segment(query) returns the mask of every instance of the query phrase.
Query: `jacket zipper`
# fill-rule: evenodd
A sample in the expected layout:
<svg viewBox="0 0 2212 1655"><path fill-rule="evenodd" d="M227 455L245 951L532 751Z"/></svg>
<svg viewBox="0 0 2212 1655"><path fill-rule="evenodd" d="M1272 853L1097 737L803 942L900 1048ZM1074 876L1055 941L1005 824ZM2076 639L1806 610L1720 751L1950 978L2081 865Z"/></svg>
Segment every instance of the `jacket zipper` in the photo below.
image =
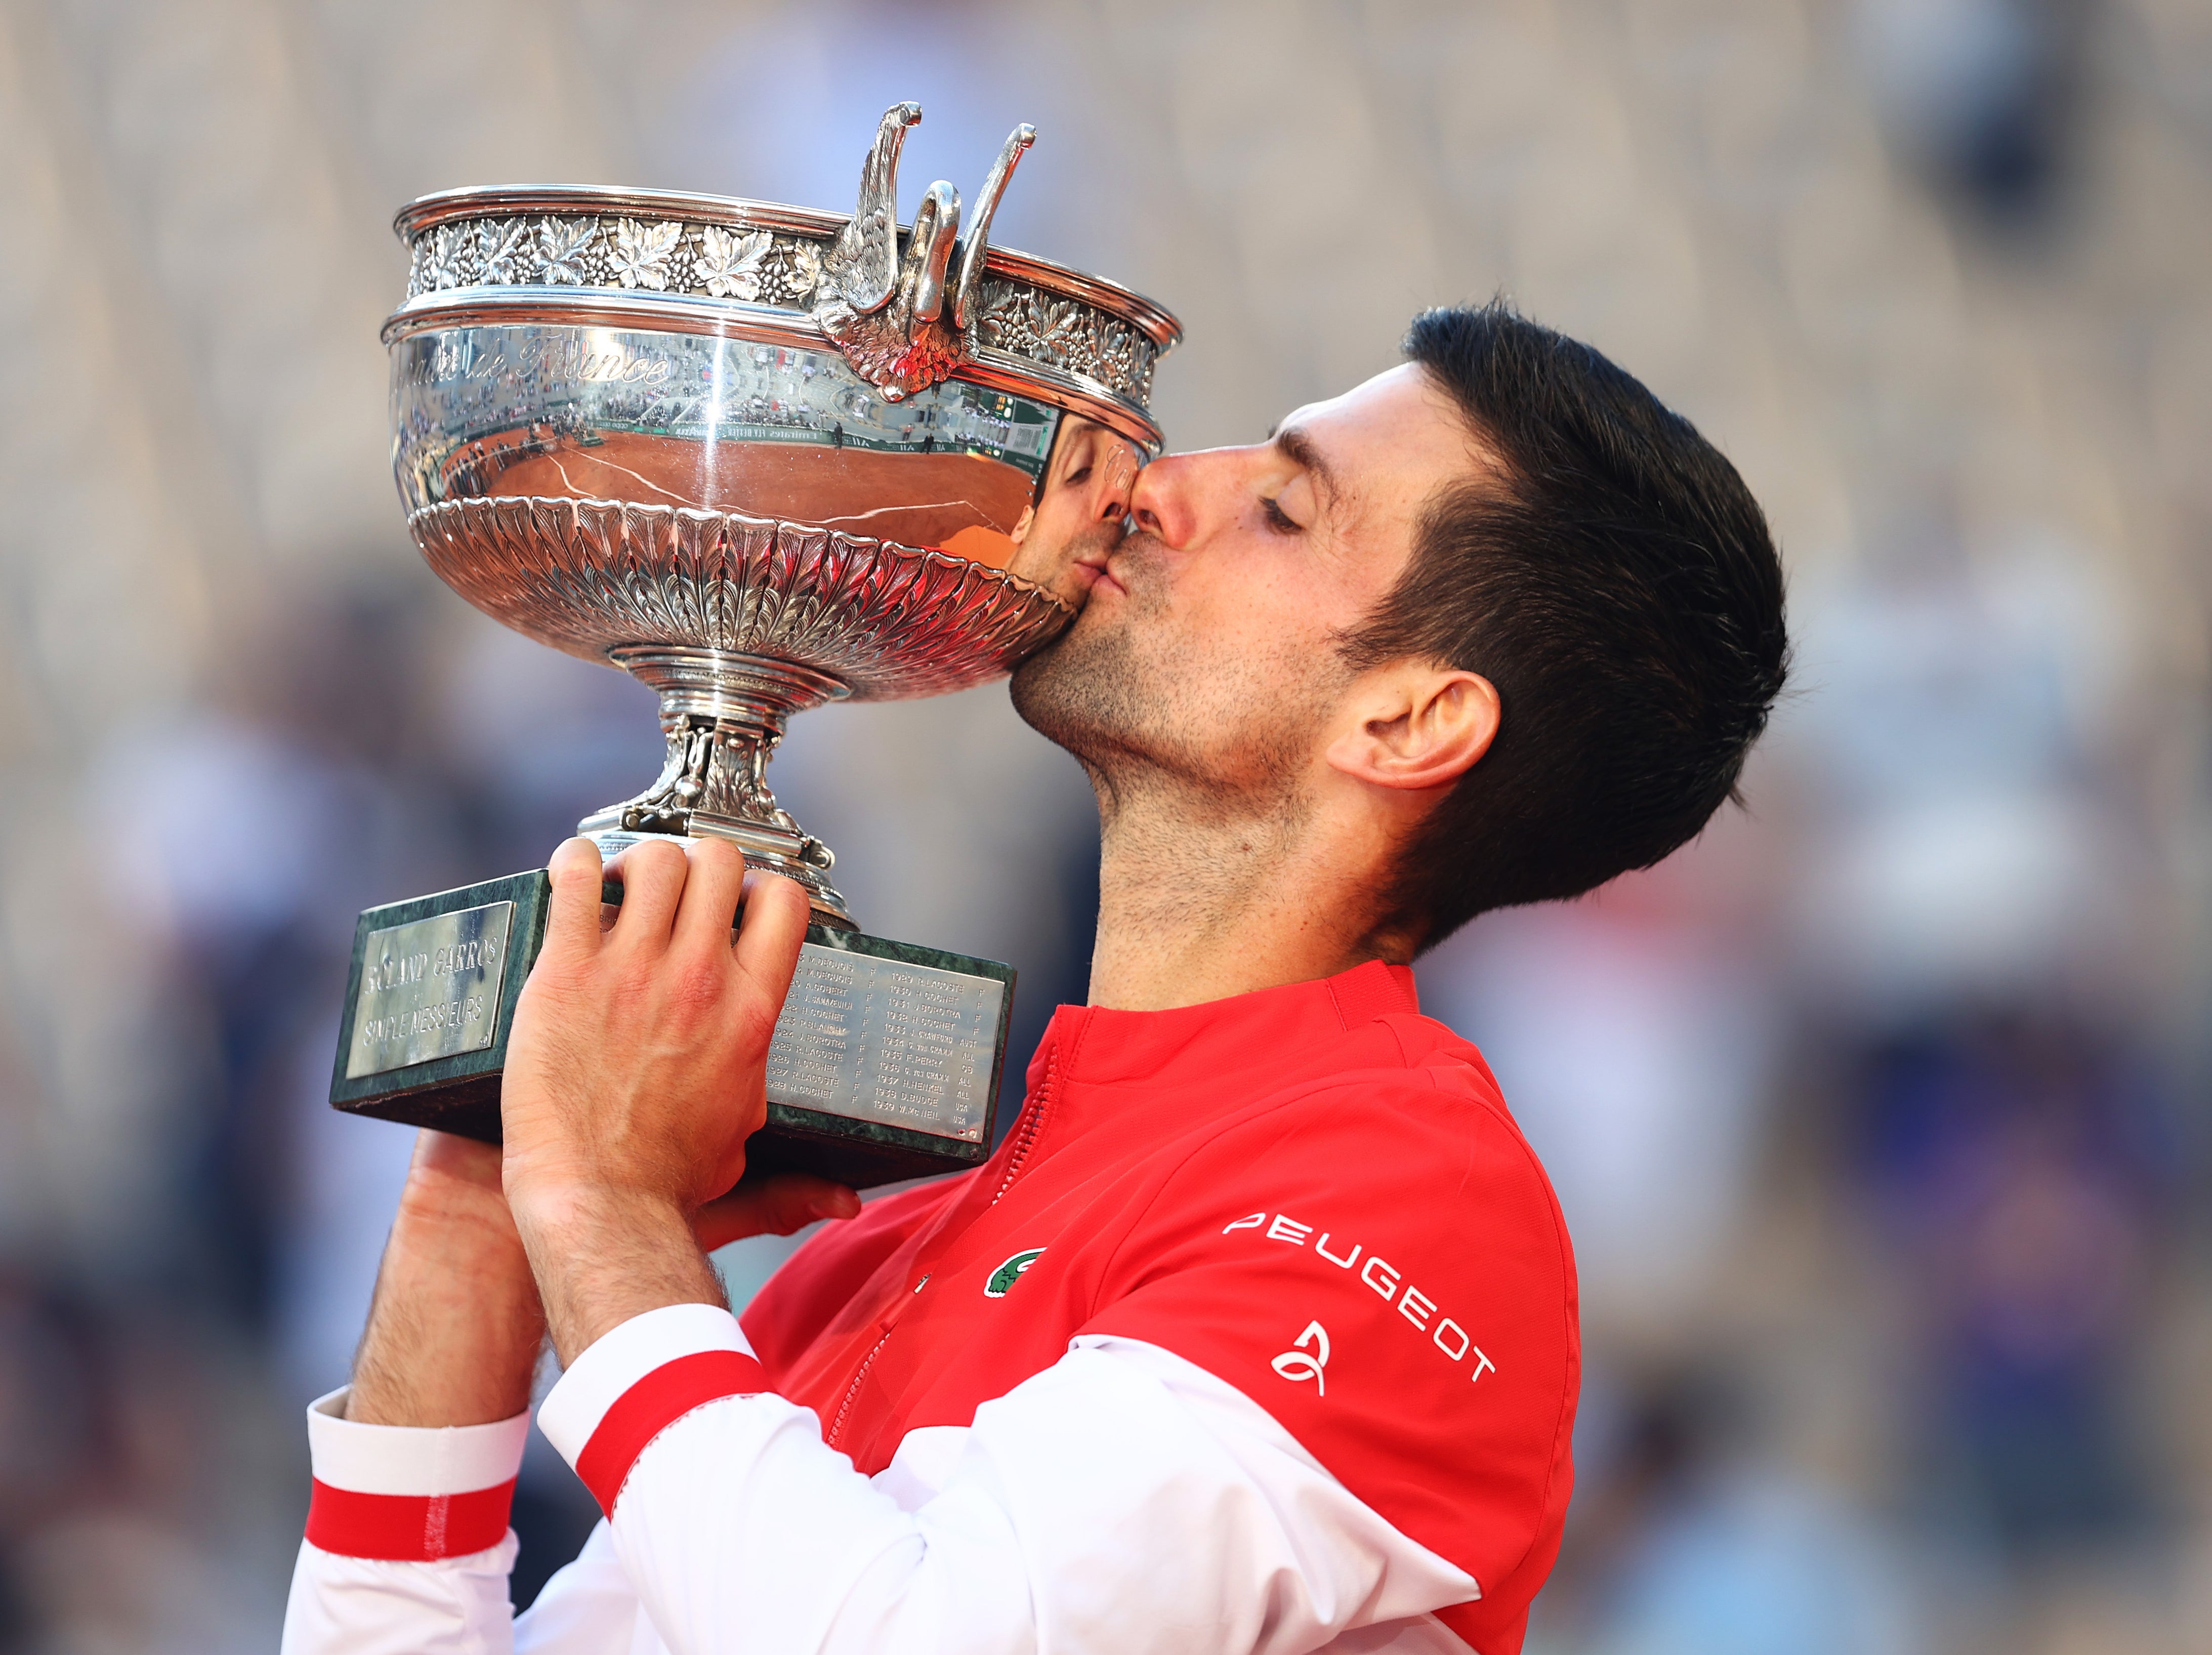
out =
<svg viewBox="0 0 2212 1655"><path fill-rule="evenodd" d="M833 1447L837 1445L848 1414L861 1385L873 1362L890 1336L892 1329L886 1327L856 1371L842 1401L827 1437L827 1444Z"/></svg>
<svg viewBox="0 0 2212 1655"><path fill-rule="evenodd" d="M1027 1112L1018 1128L1018 1134L1000 1187L987 1205L994 1207L1008 1191L1019 1173L1041 1131L1042 1121L1052 1098L1057 1073L1058 1049L1057 1041L1048 1054L1046 1071L1038 1092L1036 1107Z"/></svg>
<svg viewBox="0 0 2212 1655"><path fill-rule="evenodd" d="M1036 1106L1024 1115L1000 1185L986 1207L994 1206L1007 1192L1024 1165L1041 1131L1042 1120L1051 1098L1057 1072L1058 1042L1048 1053L1045 1075L1039 1088ZM868 1372L896 1325L885 1328L853 1375L824 1440L830 1446L837 1445L852 1406Z"/></svg>

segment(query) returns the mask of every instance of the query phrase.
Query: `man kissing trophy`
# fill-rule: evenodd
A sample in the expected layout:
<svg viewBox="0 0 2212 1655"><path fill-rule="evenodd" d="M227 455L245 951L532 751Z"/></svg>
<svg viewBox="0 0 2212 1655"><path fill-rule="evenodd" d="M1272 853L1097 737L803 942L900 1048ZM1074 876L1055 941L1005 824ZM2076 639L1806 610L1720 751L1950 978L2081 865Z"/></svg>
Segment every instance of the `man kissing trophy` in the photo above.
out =
<svg viewBox="0 0 2212 1655"><path fill-rule="evenodd" d="M482 607L562 648L611 657L661 690L669 760L653 789L591 818L540 874L368 917L337 1099L466 1128L504 1037L500 1146L421 1134L349 1382L307 1410L314 1488L286 1620L287 1655L440 1649L498 1655L1517 1655L1564 1530L1580 1370L1574 1261L1559 1204L1478 1050L1421 1009L1413 961L1480 913L1577 895L1671 854L1730 800L1786 674L1783 571L1761 510L1726 457L1616 363L1497 302L1415 315L1395 367L1285 415L1261 441L1152 459L1146 384L1173 321L1121 289L983 246L982 227L1026 131L1003 155L965 245L948 186L898 227L890 192L903 106L878 137L851 221L703 198L520 192L441 198L408 210L420 289L394 323L401 484L431 563ZM1058 1007L1029 1065L1021 1115L988 1156L980 1080L1005 984L988 966L870 941L846 930L823 852L769 800L760 766L787 711L819 698L957 688L1012 664L1014 710L1084 765L1101 810L1100 910L1085 1004ZM514 1615L510 1496L532 1419L606 1515L575 1560ZM830 1216L733 1316L711 1250ZM962 1164L869 1201L825 1184ZM533 1377L549 1339L563 1372L533 1409Z"/></svg>

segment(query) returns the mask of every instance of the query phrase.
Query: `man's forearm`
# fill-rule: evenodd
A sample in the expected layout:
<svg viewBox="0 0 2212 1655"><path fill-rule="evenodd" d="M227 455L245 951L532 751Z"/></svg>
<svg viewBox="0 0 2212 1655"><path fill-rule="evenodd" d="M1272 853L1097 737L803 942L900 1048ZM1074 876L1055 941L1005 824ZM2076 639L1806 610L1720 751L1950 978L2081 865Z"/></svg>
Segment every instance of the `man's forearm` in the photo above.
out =
<svg viewBox="0 0 2212 1655"><path fill-rule="evenodd" d="M691 1220L673 1203L598 1186L574 1186L554 1191L532 1191L516 1201L514 1216L536 1277L556 1354L565 1366L610 1330L638 1315L671 1305L694 1303L726 1306L721 1282L700 1247Z"/></svg>
<svg viewBox="0 0 2212 1655"><path fill-rule="evenodd" d="M499 1149L425 1132L385 1252L367 1330L357 1354L346 1417L363 1423L419 1427L474 1426L510 1417L528 1409L532 1373L544 1336L544 1318L528 1261L498 1185Z"/></svg>

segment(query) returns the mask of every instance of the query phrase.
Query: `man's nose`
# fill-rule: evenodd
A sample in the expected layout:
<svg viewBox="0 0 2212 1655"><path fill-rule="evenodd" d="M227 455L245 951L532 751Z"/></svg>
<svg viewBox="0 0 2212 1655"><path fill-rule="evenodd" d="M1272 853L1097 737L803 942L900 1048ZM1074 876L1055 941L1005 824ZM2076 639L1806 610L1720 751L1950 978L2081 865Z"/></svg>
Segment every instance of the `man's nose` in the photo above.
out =
<svg viewBox="0 0 2212 1655"><path fill-rule="evenodd" d="M1139 530L1154 536L1170 548L1180 548L1191 542L1198 526L1196 465L1199 455L1169 454L1151 461L1139 472L1130 498L1129 514Z"/></svg>

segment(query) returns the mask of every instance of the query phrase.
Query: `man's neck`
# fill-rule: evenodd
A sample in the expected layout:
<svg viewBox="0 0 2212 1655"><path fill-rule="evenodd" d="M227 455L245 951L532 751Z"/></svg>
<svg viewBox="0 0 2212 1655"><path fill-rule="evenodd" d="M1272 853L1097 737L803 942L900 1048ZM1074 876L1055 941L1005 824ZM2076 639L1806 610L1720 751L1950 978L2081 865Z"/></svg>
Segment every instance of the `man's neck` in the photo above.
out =
<svg viewBox="0 0 2212 1655"><path fill-rule="evenodd" d="M1099 919L1090 983L1090 1004L1124 1010L1160 1010L1196 1004L1334 975L1377 957L1401 963L1412 958L1405 940L1376 931L1371 871L1339 855L1310 816L1291 809L1262 818L1209 819L1164 793L1111 801L1102 793L1103 836Z"/></svg>

